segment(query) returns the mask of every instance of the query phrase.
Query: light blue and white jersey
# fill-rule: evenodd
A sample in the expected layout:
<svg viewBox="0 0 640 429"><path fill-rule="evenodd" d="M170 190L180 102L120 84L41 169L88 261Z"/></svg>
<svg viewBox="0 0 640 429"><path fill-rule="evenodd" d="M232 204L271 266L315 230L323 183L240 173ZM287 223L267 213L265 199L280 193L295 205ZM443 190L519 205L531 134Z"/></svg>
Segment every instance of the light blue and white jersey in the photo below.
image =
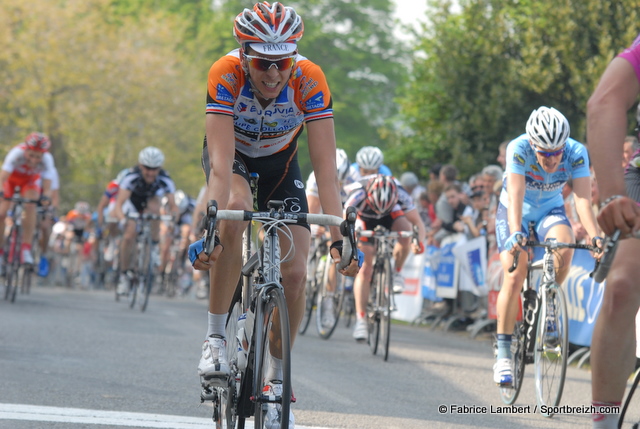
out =
<svg viewBox="0 0 640 429"><path fill-rule="evenodd" d="M560 164L554 173L546 173L537 161L536 155L529 142L527 134L523 134L510 142L507 147L506 156L506 168L500 200L504 206L508 208L508 194L506 177L509 173L513 173L525 176L525 184L526 188L523 205L523 219L532 220L539 219L554 208L563 206L564 202L562 195L563 186L569 178L573 179L590 176L588 151L585 146L576 140L568 138Z"/></svg>

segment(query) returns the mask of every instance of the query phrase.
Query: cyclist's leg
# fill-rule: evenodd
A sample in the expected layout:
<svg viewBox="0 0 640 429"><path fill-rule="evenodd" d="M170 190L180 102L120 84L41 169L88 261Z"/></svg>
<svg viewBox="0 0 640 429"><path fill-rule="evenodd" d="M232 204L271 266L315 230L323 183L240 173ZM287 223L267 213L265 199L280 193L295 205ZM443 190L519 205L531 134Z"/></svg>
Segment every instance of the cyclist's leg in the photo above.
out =
<svg viewBox="0 0 640 429"><path fill-rule="evenodd" d="M23 222L22 247L21 251L22 263L26 262L33 263L33 259L31 249L31 245L35 231L36 225L36 203L24 203L25 212ZM35 185L23 187L22 196L25 198L34 200L39 198L39 188Z"/></svg>
<svg viewBox="0 0 640 429"><path fill-rule="evenodd" d="M574 243L575 241L572 228L565 212L564 205L553 209L536 223L536 232L541 242L549 238L556 238L558 242L569 243ZM563 284L569 272L574 251L573 249L558 249L554 254L554 266L556 270L556 281L559 285Z"/></svg>
<svg viewBox="0 0 640 429"><path fill-rule="evenodd" d="M364 260L361 268L354 280L353 291L356 313L356 322L354 328L353 337L358 341L365 341L368 335L366 310L370 293L371 281L373 270L373 264L375 253L375 247L373 242L361 239L359 243L359 249L364 253Z"/></svg>
<svg viewBox="0 0 640 429"><path fill-rule="evenodd" d="M621 241L607 278L602 305L595 326L592 339L590 360L592 376L592 397L594 404L621 404L628 377L632 372L636 361L635 354L636 337L635 320L640 304L640 285L637 280L640 276L640 265L637 260L637 256L640 251L640 239L627 239ZM611 416L611 422L614 428L617 421L617 416Z"/></svg>
<svg viewBox="0 0 640 429"><path fill-rule="evenodd" d="M401 293L404 289L404 279L401 273L402 268L409 254L410 248L410 238L408 237L398 238L395 244L393 251L394 262L393 267L393 281L394 293ZM411 231L411 222L403 215L394 219L391 229L393 231Z"/></svg>
<svg viewBox="0 0 640 429"><path fill-rule="evenodd" d="M519 309L520 292L527 272L528 256L527 252L520 252L517 268L511 274L509 270L513 265L514 256L508 251L504 249L504 244L510 235L507 219L507 211L505 206L500 204L496 213L496 237L503 273L503 282L497 299L496 308L498 317L496 330L498 349L497 363L494 367L494 381L499 384L510 385L513 368L509 372L507 366L511 361L511 348L512 336ZM505 374L504 380L499 374ZM523 218L523 223L527 222Z"/></svg>
<svg viewBox="0 0 640 429"><path fill-rule="evenodd" d="M246 222L226 221L221 221L217 224L219 232L220 241L224 249L210 270L208 324L207 335L203 345L201 358L198 368L199 375L206 381L216 382L220 380L225 380L229 373L226 348L226 325L227 315L240 275L242 264L242 235L246 228ZM231 188L228 202L224 209L237 210L253 210L253 200L249 185L248 175L236 172L235 168L231 180ZM234 166L242 162L236 158ZM208 167L208 162L202 162Z"/></svg>

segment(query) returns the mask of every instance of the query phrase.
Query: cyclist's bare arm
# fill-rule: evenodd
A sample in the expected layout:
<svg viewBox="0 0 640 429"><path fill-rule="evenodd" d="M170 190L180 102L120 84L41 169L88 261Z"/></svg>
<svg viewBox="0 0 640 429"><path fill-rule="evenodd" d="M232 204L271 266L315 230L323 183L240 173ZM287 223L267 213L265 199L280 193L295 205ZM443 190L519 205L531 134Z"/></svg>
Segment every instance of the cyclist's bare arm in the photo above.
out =
<svg viewBox="0 0 640 429"><path fill-rule="evenodd" d="M207 196L204 201L214 200L218 202L219 209L226 209L229 202L232 182L232 171L235 154L235 141L233 117L228 115L212 114L206 114L206 133L210 172L207 187Z"/></svg>
<svg viewBox="0 0 640 429"><path fill-rule="evenodd" d="M426 240L426 230L421 218L419 214L417 208L404 213L406 217L412 225L417 226L418 230L418 243L423 244ZM415 253L421 253L424 249L418 244L412 243L412 251Z"/></svg>
<svg viewBox="0 0 640 429"><path fill-rule="evenodd" d="M522 218L524 198L526 187L524 175L513 173L507 173L507 185L509 201L509 204L507 208L509 229L512 234L522 229ZM513 247L510 252L513 254L524 249L519 245Z"/></svg>
<svg viewBox="0 0 640 429"><path fill-rule="evenodd" d="M335 160L336 146L334 126L334 122L332 118L327 118L307 123L308 142L310 158L316 178L320 203L324 213L342 217L342 205L338 178L336 173L337 169ZM343 239L338 227L333 226L329 228L332 242Z"/></svg>
<svg viewBox="0 0 640 429"><path fill-rule="evenodd" d="M119 220L124 220L126 217L123 211L123 205L130 197L132 192L127 189L120 188L117 195L116 199L116 203L114 207L114 216Z"/></svg>
<svg viewBox="0 0 640 429"><path fill-rule="evenodd" d="M639 228L638 211L634 201L626 198L624 178L619 164L622 158L623 142L628 128L627 111L635 104L640 93L640 84L633 67L626 59L618 57L612 60L587 104L587 133L589 137L589 150L596 174L601 201L606 201L615 194L625 197L615 199L601 209L597 219L605 235L612 235L617 228L624 236Z"/></svg>
<svg viewBox="0 0 640 429"><path fill-rule="evenodd" d="M576 210L580 221L585 228L590 239L600 235L599 230L591 204L591 177L580 177L573 180L573 187Z"/></svg>

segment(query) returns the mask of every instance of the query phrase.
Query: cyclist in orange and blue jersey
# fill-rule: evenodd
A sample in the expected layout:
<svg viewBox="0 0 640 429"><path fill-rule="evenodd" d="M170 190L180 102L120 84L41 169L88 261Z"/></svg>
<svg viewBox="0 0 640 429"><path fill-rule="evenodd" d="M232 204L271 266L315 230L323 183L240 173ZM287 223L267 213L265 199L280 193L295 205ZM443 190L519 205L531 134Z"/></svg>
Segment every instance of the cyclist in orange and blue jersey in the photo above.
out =
<svg viewBox="0 0 640 429"><path fill-rule="evenodd" d="M323 213L342 216L342 208L337 179L335 154L336 150L331 93L321 68L298 53L297 44L304 31L303 21L293 8L277 3L262 2L242 11L234 21L234 36L241 46L215 62L209 70L206 115L206 137L203 153L203 165L207 182L208 200L216 200L220 209L253 209L253 199L249 184L249 172L259 173L258 204L260 210L265 210L268 200L282 200L287 211L308 212L303 181L297 159L299 137L307 125L309 153L317 181ZM210 257L203 254L201 241L192 244L189 253L195 268L211 272L208 327L198 371L204 384L226 383L229 373L226 351L225 326L228 310L240 272L243 223L220 221L219 241L225 246L216 246ZM305 302L306 263L309 249L310 235L308 227L292 225L293 243L282 240L282 253L286 254L291 245L296 247L292 259L282 263L282 279L289 313L292 344L303 314ZM281 389L282 367L281 360L274 356L266 373L272 395ZM270 404L266 416L267 428L278 422L278 405ZM342 237L338 227L330 227L332 241L341 243ZM342 274L354 275L358 268L355 260ZM335 259L340 252L336 244L331 252ZM293 414L289 425L293 428Z"/></svg>
<svg viewBox="0 0 640 429"><path fill-rule="evenodd" d="M51 144L50 139L44 134L35 132L28 135L24 142L11 149L5 158L0 173L0 231L4 231L5 219L11 203L7 198L13 197L16 188L20 188L20 195L25 199L39 200L44 205L49 205L51 201L51 183L55 167L53 157L49 151ZM33 264L33 257L31 251L31 245L36 225L36 209L35 204L26 204L23 225L22 247L20 251L21 264ZM0 234L0 269L1 271L4 255L4 234ZM37 180L42 177L42 187L38 186Z"/></svg>
<svg viewBox="0 0 640 429"><path fill-rule="evenodd" d="M535 222L536 238L542 241L552 237L563 243L575 243L571 226L565 212L562 189L568 178L573 178L576 207L580 219L591 238L596 238L598 230L591 204L591 182L588 153L585 146L569 137L570 127L567 119L556 109L542 106L531 113L526 126L526 132L508 144L506 170L496 215L496 238L504 274L504 281L498 297L497 306L498 317L497 328L498 355L494 370L494 383L506 388L512 385L512 374L511 337L519 309L520 292L527 272L528 254L522 251L516 270L509 272L516 253L522 250L527 238L529 222ZM556 280L561 285L568 274L574 249L560 249L555 254Z"/></svg>

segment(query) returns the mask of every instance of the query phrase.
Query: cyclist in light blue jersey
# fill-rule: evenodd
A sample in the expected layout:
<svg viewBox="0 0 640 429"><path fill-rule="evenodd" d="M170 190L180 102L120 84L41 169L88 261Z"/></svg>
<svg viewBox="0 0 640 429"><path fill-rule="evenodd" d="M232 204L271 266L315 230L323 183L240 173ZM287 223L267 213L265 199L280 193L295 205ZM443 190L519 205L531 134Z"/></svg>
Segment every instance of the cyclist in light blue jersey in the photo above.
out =
<svg viewBox="0 0 640 429"><path fill-rule="evenodd" d="M528 222L535 222L535 240L543 241L551 237L565 243L575 242L571 226L565 212L561 191L568 178L573 178L576 207L580 219L592 239L599 234L591 204L591 182L588 153L585 147L576 140L569 138L570 128L567 119L556 109L543 106L532 112L526 126L526 132L508 144L506 155L506 171L496 215L496 237L504 274L504 282L498 297L497 306L498 319L497 328L498 357L494 369L494 382L502 387L512 386L511 336L519 310L520 291L527 271L528 254L522 251L517 268L509 274L516 253L521 250L528 237ZM568 273L573 255L573 249L557 250L555 258L557 284L562 284Z"/></svg>

